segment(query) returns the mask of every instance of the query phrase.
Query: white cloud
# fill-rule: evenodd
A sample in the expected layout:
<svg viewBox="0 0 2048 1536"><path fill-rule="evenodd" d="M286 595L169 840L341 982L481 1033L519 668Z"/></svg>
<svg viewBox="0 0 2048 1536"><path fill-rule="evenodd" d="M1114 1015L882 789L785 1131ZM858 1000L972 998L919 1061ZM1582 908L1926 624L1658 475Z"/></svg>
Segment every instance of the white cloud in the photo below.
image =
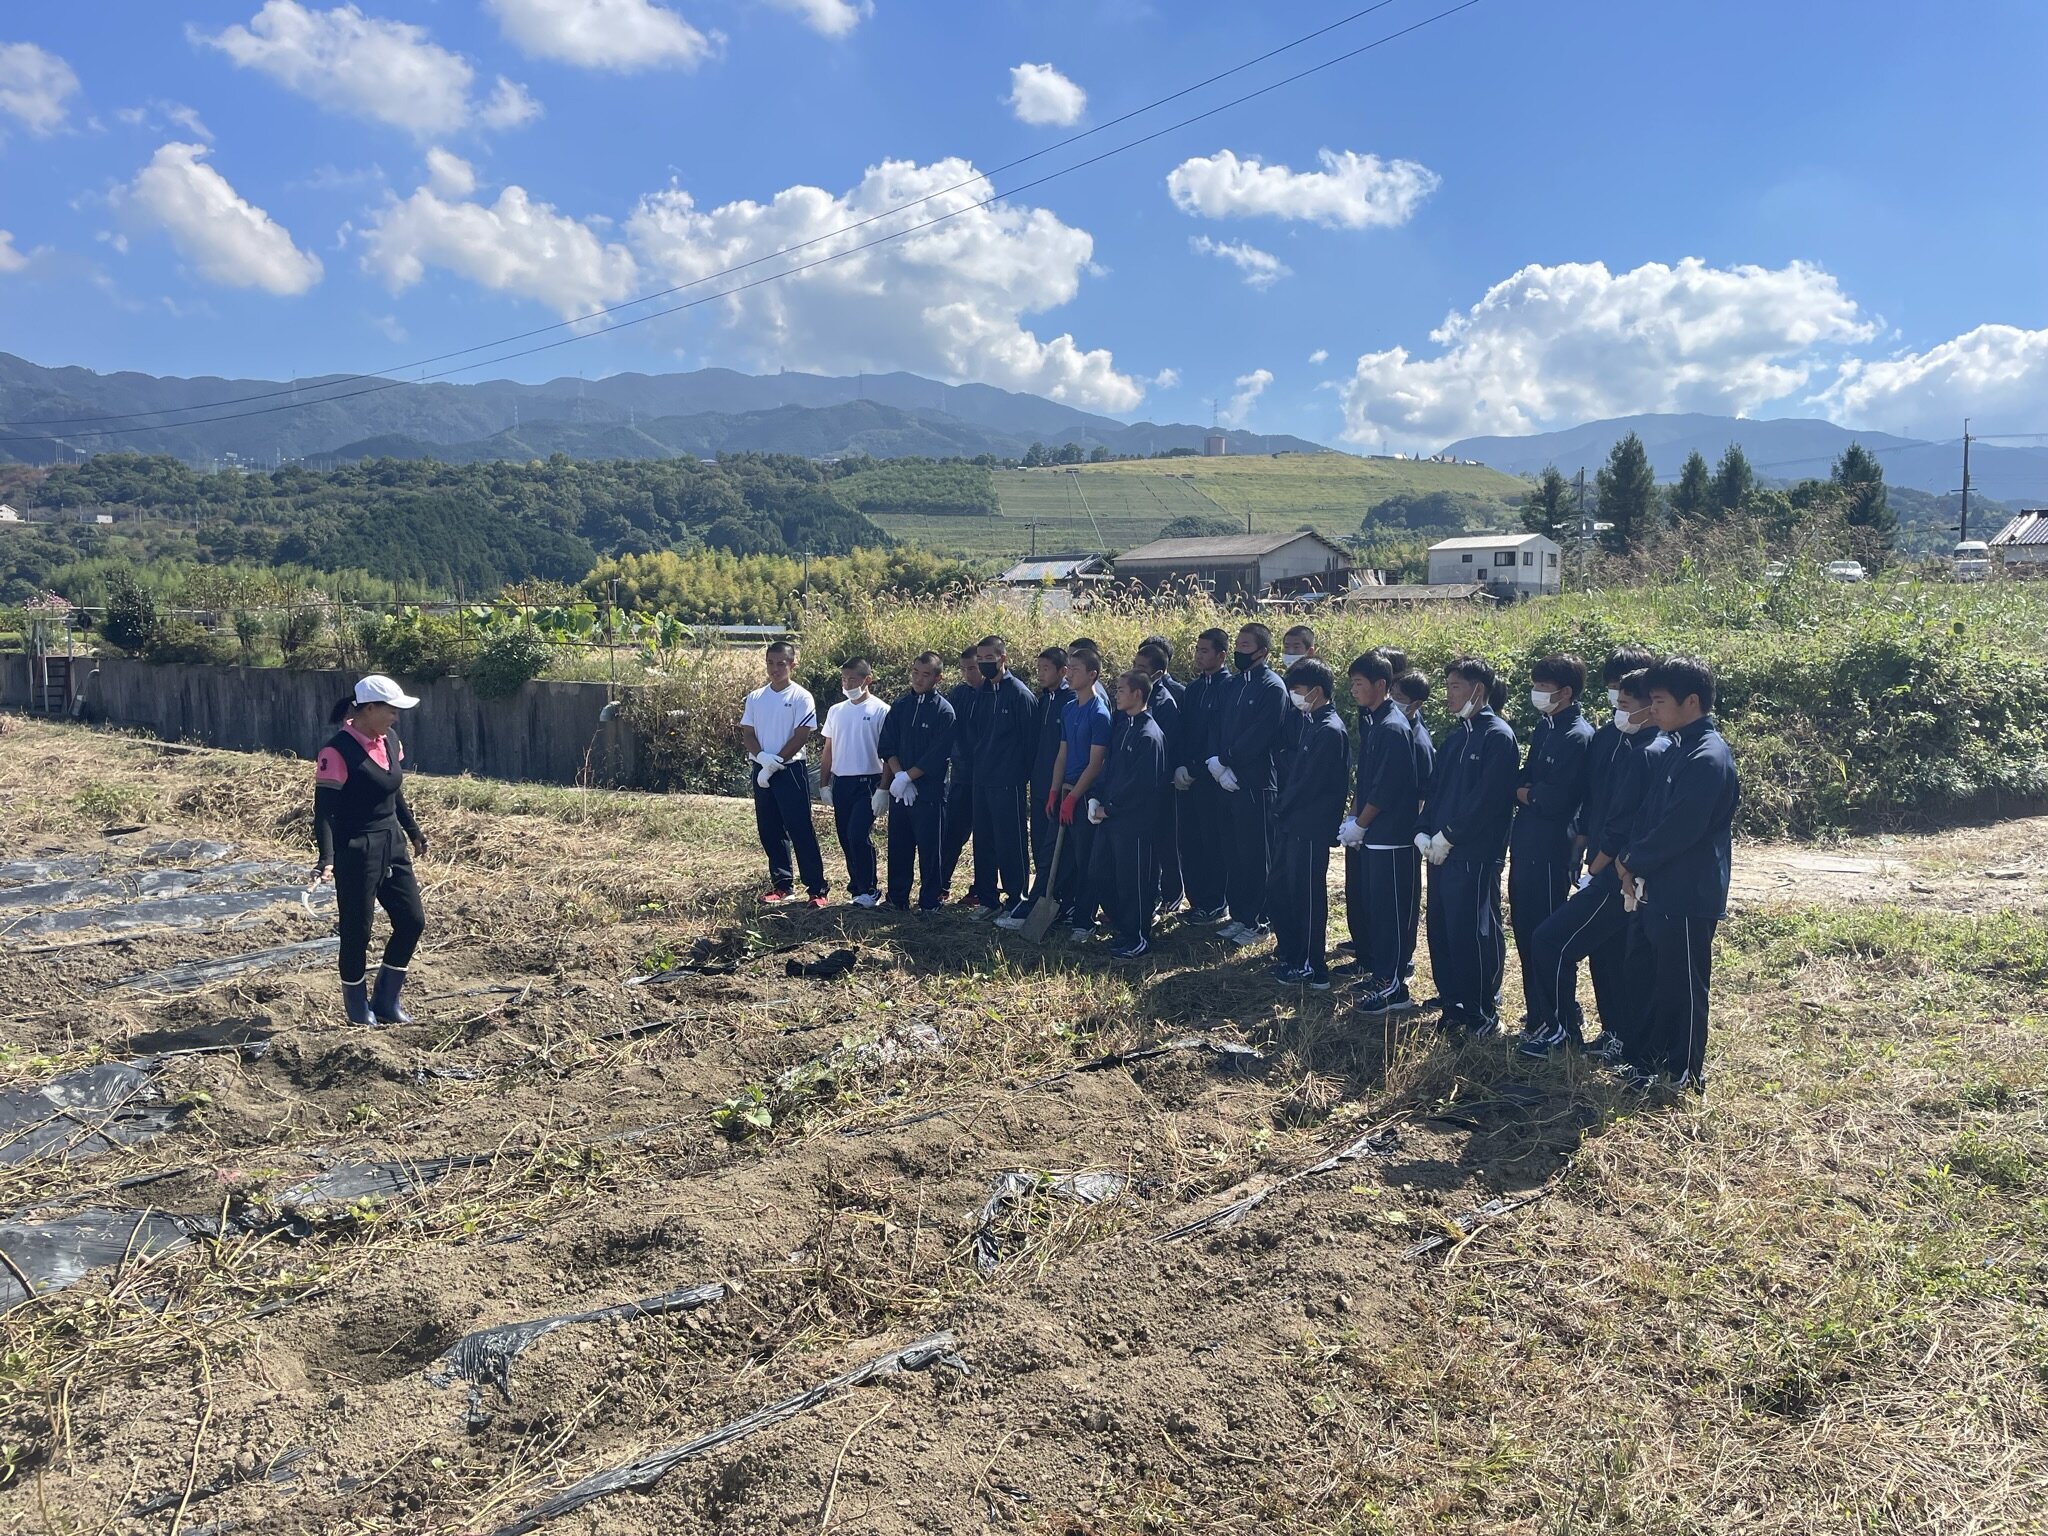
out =
<svg viewBox="0 0 2048 1536"><path fill-rule="evenodd" d="M1177 389L1182 381L1177 370L1169 367L1160 370L1151 381L1153 387L1163 391Z"/></svg>
<svg viewBox="0 0 2048 1536"><path fill-rule="evenodd" d="M1221 425L1232 428L1239 428L1245 425L1254 406L1267 387L1273 382L1274 375L1268 370L1261 368L1235 379L1236 391L1220 414Z"/></svg>
<svg viewBox="0 0 2048 1536"><path fill-rule="evenodd" d="M302 294L319 281L323 268L317 256L298 250L288 233L263 211L242 198L219 172L201 162L209 151L203 145L173 142L163 145L129 185L116 194L117 204L134 216L163 229L180 255L205 279L224 286L259 289L278 295Z"/></svg>
<svg viewBox="0 0 2048 1536"><path fill-rule="evenodd" d="M1321 365L1328 360L1329 354L1327 349L1320 348L1310 354L1308 361L1312 365Z"/></svg>
<svg viewBox="0 0 2048 1536"><path fill-rule="evenodd" d="M1214 218L1273 217L1354 229L1398 226L1408 221L1419 206L1440 184L1440 177L1422 165L1406 160L1383 161L1376 155L1320 150L1321 171L1297 172L1283 165L1265 165L1256 156L1242 159L1226 148L1213 156L1189 158L1167 175L1167 187L1174 203L1186 213Z"/></svg>
<svg viewBox="0 0 2048 1536"><path fill-rule="evenodd" d="M1945 438L1955 435L1967 415L1975 431L2033 431L2048 411L2048 329L2029 330L2004 324L1986 324L1920 352L1908 351L1877 361L1851 360L1842 365L1834 382L1812 398L1832 418L1847 425L1889 429L1912 435Z"/></svg>
<svg viewBox="0 0 2048 1536"><path fill-rule="evenodd" d="M1092 269L1093 237L1044 210L1003 203L977 208L994 190L969 162L953 157L926 165L892 160L870 167L857 185L842 194L805 186L787 188L765 204L746 200L700 210L687 192L675 188L644 198L626 225L627 237L647 268L668 283L690 282L726 267L817 239L788 262L807 263L958 210L948 221L771 284L735 294L718 306L738 347L757 362L833 373L888 366L1031 392L1088 408L1113 411L1133 408L1144 395L1141 383L1116 369L1109 351L1084 349L1065 333L1042 341L1022 319L1066 304ZM847 234L835 233L862 220L934 194L933 200ZM771 261L732 281L747 281L780 267Z"/></svg>
<svg viewBox="0 0 2048 1536"><path fill-rule="evenodd" d="M1868 341L1876 332L1831 274L1811 264L1717 268L1687 257L1674 266L1650 263L1616 275L1599 263L1525 267L1494 287L1467 311L1454 312L1429 336L1439 355L1420 360L1401 347L1361 355L1343 390L1346 440L1362 445L1433 449L1469 434L1524 434L1560 424L1637 412L1708 412L1742 414L1801 389L1822 365L1816 348Z"/></svg>
<svg viewBox="0 0 2048 1536"><path fill-rule="evenodd" d="M799 15L814 31L829 37L839 37L850 33L862 19L873 14L872 0L767 0L773 7Z"/></svg>
<svg viewBox="0 0 2048 1536"><path fill-rule="evenodd" d="M20 121L33 134L44 137L62 128L68 113L68 99L79 91L79 80L69 64L62 58L31 43L0 43L0 111Z"/></svg>
<svg viewBox="0 0 2048 1536"><path fill-rule="evenodd" d="M468 161L436 145L426 152L425 159L428 186L437 194L446 198L465 198L474 193L477 184L474 169Z"/></svg>
<svg viewBox="0 0 2048 1536"><path fill-rule="evenodd" d="M139 128L151 134L158 134L173 128L180 130L190 138L211 144L215 138L195 109L174 101L152 99L142 106L118 109L115 114L117 120L127 126Z"/></svg>
<svg viewBox="0 0 2048 1536"><path fill-rule="evenodd" d="M477 123L494 128L512 127L537 115L538 109L521 87L499 76L493 96L480 105L471 97L476 72L467 59L436 44L421 26L366 16L351 3L325 11L312 10L294 0L267 0L247 25L232 25L216 34L193 33L194 40L221 51L240 67L255 69L324 108L397 127L423 139L450 134Z"/></svg>
<svg viewBox="0 0 2048 1536"><path fill-rule="evenodd" d="M528 56L549 59L585 68L627 72L663 67L693 68L715 51L716 43L672 10L648 0L486 0L486 8L495 14L506 37Z"/></svg>
<svg viewBox="0 0 2048 1536"><path fill-rule="evenodd" d="M639 272L630 251L601 239L591 228L545 204L531 201L521 187L509 186L489 205L442 197L431 185L381 210L365 235L364 267L382 276L395 292L420 283L429 267L441 268L490 290L540 302L569 320L615 303L632 294Z"/></svg>
<svg viewBox="0 0 2048 1536"><path fill-rule="evenodd" d="M1292 270L1272 254L1245 242L1218 242L1205 235L1190 237L1190 248L1199 254L1213 255L1238 267L1246 284L1263 290L1280 279L1292 275Z"/></svg>
<svg viewBox="0 0 2048 1536"><path fill-rule="evenodd" d="M1012 90L1006 101L1019 121L1036 126L1071 126L1079 121L1086 108L1086 92L1050 64L1021 63L1011 70Z"/></svg>
<svg viewBox="0 0 2048 1536"><path fill-rule="evenodd" d="M395 315L389 314L369 316L369 323L393 344L401 344L409 340L409 334L405 326Z"/></svg>
<svg viewBox="0 0 2048 1536"><path fill-rule="evenodd" d="M20 251L14 246L12 232L0 228L0 274L13 274L25 269L30 259L29 255Z"/></svg>

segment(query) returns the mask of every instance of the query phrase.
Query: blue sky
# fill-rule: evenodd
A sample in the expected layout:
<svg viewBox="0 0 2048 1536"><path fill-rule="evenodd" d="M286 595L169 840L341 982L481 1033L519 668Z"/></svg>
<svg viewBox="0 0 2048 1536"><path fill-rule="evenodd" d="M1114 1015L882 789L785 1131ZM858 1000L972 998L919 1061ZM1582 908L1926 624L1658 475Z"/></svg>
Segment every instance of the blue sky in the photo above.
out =
<svg viewBox="0 0 2048 1536"><path fill-rule="evenodd" d="M1260 100L832 266L643 325L578 322L573 345L454 378L731 367L908 370L1041 393L1128 419L1230 420L1362 450L1432 448L1466 433L1532 431L1640 409L1813 416L1932 436L2048 428L2048 229L2036 133L2020 132L2048 46L2048 7L2031 0L1909 4L1480 0L1480 4ZM567 319L722 270L817 238L811 258L1031 179L1434 14L1453 0L1400 0L1278 60L988 182L973 178L1346 15L1360 1L1252 7L1197 0L367 0L357 8L312 0L23 0L0 20L0 347L43 363L241 377L375 370ZM847 236L843 226L964 181L971 186Z"/></svg>

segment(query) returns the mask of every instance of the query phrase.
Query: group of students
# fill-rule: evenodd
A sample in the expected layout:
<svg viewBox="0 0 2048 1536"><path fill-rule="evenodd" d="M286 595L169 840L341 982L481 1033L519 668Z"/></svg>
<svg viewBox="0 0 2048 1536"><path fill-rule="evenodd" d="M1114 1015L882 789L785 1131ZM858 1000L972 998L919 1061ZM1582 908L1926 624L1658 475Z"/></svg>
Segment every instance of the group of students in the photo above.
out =
<svg viewBox="0 0 2048 1536"><path fill-rule="evenodd" d="M811 814L807 753L815 737L855 905L931 912L943 906L963 856L972 876L961 906L1000 929L1024 929L1038 903L1052 901L1072 943L1109 939L1117 959L1145 957L1157 922L1175 914L1241 949L1275 939L1275 979L1322 992L1349 969L1358 1012L1379 1017L1437 1005L1444 1029L1477 1038L1498 1034L1509 929L1519 954L1525 1007L1517 1049L1533 1058L1580 1046L1636 1085L1703 1091L1712 941L1727 900L1738 776L1713 718L1715 679L1704 660L1620 647L1603 664L1609 718L1596 729L1582 707L1588 668L1573 655L1546 656L1531 669L1529 701L1539 719L1524 744L1504 716L1505 684L1483 659L1459 657L1442 677L1450 721L1439 744L1421 716L1432 685L1391 648L1360 654L1346 669L1359 741L1336 708L1337 681L1306 624L1286 630L1278 658L1265 624L1200 634L1185 683L1174 677L1171 643L1151 636L1121 672L1085 637L1037 653L1035 689L1012 671L1006 640L990 634L955 657L959 680L944 692L946 659L928 650L912 662L908 690L886 704L872 695L870 663L856 658L840 669L843 698L819 721L813 697L793 681L794 645L767 647L767 684L748 696L740 724L755 772L754 809L772 880L763 902L825 905L828 885ZM1328 943L1331 848L1341 849L1348 961L1332 966ZM1425 937L1437 998L1421 1004L1409 994L1419 933ZM1580 961L1589 969L1601 1032L1588 1041L1576 987ZM886 817L886 870L879 868L872 828Z"/></svg>

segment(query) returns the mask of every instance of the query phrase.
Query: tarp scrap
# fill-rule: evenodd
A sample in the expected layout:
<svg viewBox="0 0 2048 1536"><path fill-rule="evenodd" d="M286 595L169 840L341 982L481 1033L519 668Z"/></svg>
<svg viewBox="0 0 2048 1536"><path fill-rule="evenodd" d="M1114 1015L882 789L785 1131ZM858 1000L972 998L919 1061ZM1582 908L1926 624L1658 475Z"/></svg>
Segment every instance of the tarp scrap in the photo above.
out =
<svg viewBox="0 0 2048 1536"><path fill-rule="evenodd" d="M179 1107L166 1104L147 1066L107 1062L60 1075L37 1088L0 1090L0 1167L46 1158L68 1163L149 1139L169 1129L184 1112Z"/></svg>
<svg viewBox="0 0 2048 1536"><path fill-rule="evenodd" d="M281 903L296 901L306 892L298 885L246 891L201 892L148 898L106 907L67 908L29 912L7 923L5 931L11 936L44 935L94 929L117 931L138 928L198 927L252 915Z"/></svg>
<svg viewBox="0 0 2048 1536"><path fill-rule="evenodd" d="M732 1442L799 1415L848 1390L890 1373L921 1371L942 1363L964 1374L968 1368L958 1355L956 1341L950 1333L940 1332L869 1361L813 1387L730 1422L684 1444L660 1450L622 1466L586 1477L496 1529L492 1536L520 1536L606 1495L627 1490L641 1491L653 1487L678 1466Z"/></svg>
<svg viewBox="0 0 2048 1536"><path fill-rule="evenodd" d="M48 859L25 859L0 862L0 885L9 885L89 874L99 866L96 859L60 857Z"/></svg>
<svg viewBox="0 0 2048 1536"><path fill-rule="evenodd" d="M859 955L852 948L838 948L819 959L808 961L791 958L785 962L785 975L792 978L835 980L854 970L859 965Z"/></svg>
<svg viewBox="0 0 2048 1536"><path fill-rule="evenodd" d="M1496 1219L1544 1198L1550 1191L1550 1186L1544 1186L1523 1197L1514 1199L1495 1198L1469 1212L1448 1219L1447 1226L1456 1230L1448 1230L1417 1241L1404 1250L1403 1257L1411 1260L1422 1258L1448 1243L1462 1241L1483 1226Z"/></svg>
<svg viewBox="0 0 2048 1536"><path fill-rule="evenodd" d="M239 974L294 965L313 958L333 955L339 950L339 937L326 937L213 960L183 962L164 969L124 978L114 983L115 988L147 990L170 993L188 992Z"/></svg>
<svg viewBox="0 0 2048 1536"><path fill-rule="evenodd" d="M224 1019L186 1027L151 1030L130 1036L127 1043L129 1049L153 1059L169 1059L189 1055L234 1052L248 1059L257 1059L268 1053L275 1030L268 1018L258 1017L253 1019Z"/></svg>
<svg viewBox="0 0 2048 1536"><path fill-rule="evenodd" d="M139 857L149 862L160 863L182 862L215 863L227 858L236 851L234 845L203 839L182 838L151 843L139 850Z"/></svg>
<svg viewBox="0 0 2048 1536"><path fill-rule="evenodd" d="M1043 1086L1072 1074L1101 1072L1176 1053L1195 1051L1205 1052L1231 1064L1246 1065L1265 1061L1264 1052L1256 1047L1205 1035L1179 1037L1125 1051L1116 1051L1064 1068L1034 1081L1033 1086Z"/></svg>
<svg viewBox="0 0 2048 1536"><path fill-rule="evenodd" d="M1158 1242L1174 1242L1206 1232L1225 1230L1236 1225L1274 1193L1307 1178L1332 1171L1363 1158L1391 1156L1400 1149L1399 1131L1390 1124L1364 1133L1313 1164L1225 1206L1180 1224L1154 1238Z"/></svg>
<svg viewBox="0 0 2048 1536"><path fill-rule="evenodd" d="M997 1226L1032 1194L1041 1192L1081 1204L1096 1204L1118 1198L1132 1186L1125 1176L1113 1173L1085 1172L1054 1175L1014 1170L1000 1175L992 1184L990 1195L979 1214L972 1240L975 1262L982 1272L993 1271L1001 1260Z"/></svg>
<svg viewBox="0 0 2048 1536"><path fill-rule="evenodd" d="M272 1202L280 1210L302 1214L327 1206L369 1198L396 1198L407 1194L454 1171L489 1163L492 1159L487 1153L465 1156L439 1157L408 1161L339 1164L278 1194Z"/></svg>
<svg viewBox="0 0 2048 1536"><path fill-rule="evenodd" d="M195 1503L218 1495L244 1483L258 1481L279 1484L294 1480L301 1465L312 1453L311 1446L284 1450L266 1463L261 1463L246 1472L231 1466L209 1482L195 1486L188 1496L181 1491L157 1494L128 1510L128 1518L140 1518Z"/></svg>
<svg viewBox="0 0 2048 1536"><path fill-rule="evenodd" d="M66 1288L94 1270L116 1264L150 1259L189 1247L193 1233L205 1225L155 1209L116 1210L93 1208L44 1221L0 1221L0 1311L8 1310L35 1296Z"/></svg>
<svg viewBox="0 0 2048 1536"><path fill-rule="evenodd" d="M465 1335L426 1369L428 1382L444 1389L460 1378L473 1386L494 1385L505 1401L511 1402L509 1372L512 1360L539 1339L562 1327L610 1322L691 1310L721 1301L728 1295L726 1285L715 1283L684 1288L622 1304L503 1325ZM472 1390L469 1416L472 1426L481 1422L478 1394Z"/></svg>

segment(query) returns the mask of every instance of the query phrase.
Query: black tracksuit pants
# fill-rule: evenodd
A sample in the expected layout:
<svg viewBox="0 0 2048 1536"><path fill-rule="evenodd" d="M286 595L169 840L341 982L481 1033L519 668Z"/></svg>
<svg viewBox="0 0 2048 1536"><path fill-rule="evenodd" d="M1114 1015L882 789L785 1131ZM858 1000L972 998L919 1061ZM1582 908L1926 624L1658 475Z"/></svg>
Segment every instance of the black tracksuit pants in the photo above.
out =
<svg viewBox="0 0 2048 1536"><path fill-rule="evenodd" d="M1508 895L1510 920L1521 969L1527 1017L1533 1022L1549 1019L1559 1008L1558 1020L1575 1033L1583 1027L1583 1013L1576 996L1578 955L1572 958L1569 971L1540 992L1532 979L1532 953L1538 928L1571 898L1576 861L1570 838L1562 828L1537 824L1526 808L1517 813L1508 869ZM1539 997L1547 1010L1539 1012Z"/></svg>
<svg viewBox="0 0 2048 1536"><path fill-rule="evenodd" d="M1094 861L1096 845L1103 839L1103 829L1087 820L1085 797L1077 807L1072 823L1064 828L1064 841L1054 890L1065 920L1075 927L1093 927L1099 910L1111 900L1112 888L1097 885Z"/></svg>
<svg viewBox="0 0 2048 1536"><path fill-rule="evenodd" d="M1029 895L1029 873L1027 847L1027 785L1019 784L1000 786L976 784L973 791L974 880L972 888L981 906L1009 908Z"/></svg>
<svg viewBox="0 0 2048 1536"><path fill-rule="evenodd" d="M1411 847L1409 851L1408 914L1402 958L1402 979L1411 979L1414 971L1414 957L1418 941L1423 931L1422 914L1422 897L1425 881L1425 865L1421 852Z"/></svg>
<svg viewBox="0 0 2048 1536"><path fill-rule="evenodd" d="M1496 1025L1505 959L1505 938L1502 927L1501 862L1497 857L1482 863L1454 857L1429 869L1428 937L1432 972L1447 1024Z"/></svg>
<svg viewBox="0 0 2048 1536"><path fill-rule="evenodd" d="M796 873L800 873L808 894L822 898L828 890L820 847L810 813L811 793L807 762L799 760L774 773L765 789L755 780L753 794L758 836L768 860L773 889L785 892L792 891ZM790 866L793 848L796 871Z"/></svg>
<svg viewBox="0 0 2048 1536"><path fill-rule="evenodd" d="M1582 1031L1583 1021L1572 995L1579 961L1597 955L1619 960L1625 953L1631 923L1616 879L1610 874L1579 890L1537 927L1527 944L1518 943L1532 1028L1558 1021L1574 1032ZM1599 970L1595 971L1595 989L1602 1027L1624 1040L1630 1036L1629 1022L1619 1014L1625 990L1618 985L1602 990Z"/></svg>
<svg viewBox="0 0 2048 1536"><path fill-rule="evenodd" d="M941 883L949 894L961 854L972 839L974 810L973 787L970 782L949 781L943 801L943 822L941 864Z"/></svg>
<svg viewBox="0 0 2048 1536"><path fill-rule="evenodd" d="M909 906L914 874L921 871L922 881L918 904L925 911L944 905L948 884L943 872L943 842L948 809L944 782L926 778L917 781L919 793L915 804L907 808L892 798L888 810L888 902L899 909Z"/></svg>
<svg viewBox="0 0 2048 1536"><path fill-rule="evenodd" d="M1089 894L1081 899L1092 908L1098 900L1111 926L1124 945L1150 938L1152 904L1146 878L1151 862L1152 833L1150 827L1120 823L1114 815L1094 830L1090 860Z"/></svg>
<svg viewBox="0 0 2048 1536"><path fill-rule="evenodd" d="M1270 791L1241 786L1237 792L1222 792L1229 838L1228 901L1231 919L1248 927L1264 926L1269 918L1269 879L1272 857L1274 795Z"/></svg>
<svg viewBox="0 0 2048 1536"><path fill-rule="evenodd" d="M388 826L371 828L344 841L336 848L332 873L337 897L340 944L337 967L342 981L352 985L365 979L368 949L375 909L381 904L392 926L381 963L401 973L407 968L425 928L423 906L405 834L394 820Z"/></svg>
<svg viewBox="0 0 2048 1536"><path fill-rule="evenodd" d="M1353 915L1351 932L1362 974L1392 985L1402 980L1402 969L1414 947L1413 914L1416 909L1416 873L1413 847L1379 848L1365 847L1347 850L1347 896L1355 867L1359 893L1359 910Z"/></svg>
<svg viewBox="0 0 2048 1536"><path fill-rule="evenodd" d="M1662 913L1645 904L1637 912L1648 963L1653 966L1647 1013L1641 1033L1627 1043L1627 1060L1646 1071L1702 1076L1708 1033L1712 946L1717 924L1716 918Z"/></svg>
<svg viewBox="0 0 2048 1536"><path fill-rule="evenodd" d="M1228 896L1228 813L1223 801L1233 798L1224 794L1204 769L1197 768L1188 791L1169 791L1180 802L1177 814L1180 866L1188 901L1197 911L1210 912L1226 907Z"/></svg>
<svg viewBox="0 0 2048 1536"><path fill-rule="evenodd" d="M847 867L849 895L879 895L877 880L877 857L871 830L876 819L871 798L882 783L878 775L834 775L830 786L836 835Z"/></svg>
<svg viewBox="0 0 2048 1536"><path fill-rule="evenodd" d="M1162 907L1179 902L1183 896L1183 878L1179 852L1178 812L1182 797L1169 786L1160 798L1158 815L1150 838L1154 863L1153 896L1155 905Z"/></svg>
<svg viewBox="0 0 2048 1536"><path fill-rule="evenodd" d="M1277 833L1269 896L1278 963L1293 969L1307 969L1315 979L1328 978L1327 952L1329 843L1326 836L1284 830Z"/></svg>
<svg viewBox="0 0 2048 1536"><path fill-rule="evenodd" d="M1056 815L1046 815L1044 807L1050 786L1034 785L1028 791L1028 804L1030 856L1030 876L1033 889L1047 888L1047 872L1050 868L1058 839L1059 827Z"/></svg>

